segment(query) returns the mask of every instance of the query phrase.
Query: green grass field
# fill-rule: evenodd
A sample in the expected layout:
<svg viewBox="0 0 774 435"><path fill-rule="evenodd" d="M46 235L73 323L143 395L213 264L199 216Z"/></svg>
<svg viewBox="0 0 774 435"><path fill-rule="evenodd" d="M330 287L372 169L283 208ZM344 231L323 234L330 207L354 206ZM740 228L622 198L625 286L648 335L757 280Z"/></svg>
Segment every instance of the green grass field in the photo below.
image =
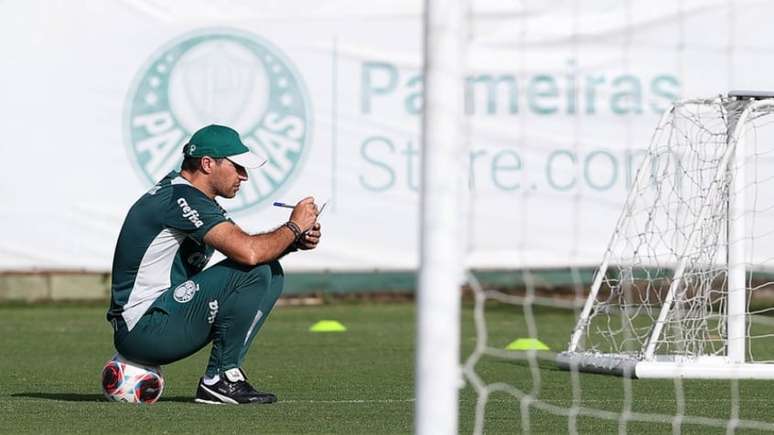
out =
<svg viewBox="0 0 774 435"><path fill-rule="evenodd" d="M256 340L245 368L255 386L278 394L278 404L258 406L209 406L192 403L193 394L207 357L207 349L184 361L165 367L166 389L159 404L138 406L103 401L100 390L99 373L103 363L113 354L110 327L104 320L104 307L72 305L0 306L0 342L4 351L0 366L0 433L357 433L409 433L413 430L414 390L414 305L409 303L336 303L322 306L277 308ZM572 404L573 392L570 374L557 369L549 360L541 360L533 371L526 359L504 359L487 356L476 365L476 372L488 383L506 382L524 393L534 392L540 403L527 409L528 424L524 423L520 399L500 391L490 395L486 406L485 429L487 433L521 433L526 424L532 433L567 433L568 418L543 410L553 405L565 410ZM620 414L629 402L632 412L671 416L677 408L673 381L631 381L631 401L624 400L627 393L623 379L600 375L580 374L580 396L583 407ZM685 415L718 419L732 416L732 383L723 381L685 382ZM486 309L489 346L502 348L517 337L528 336L521 307L493 304ZM739 412L742 419L774 422L772 382L740 382ZM535 312L540 339L557 352L564 347L574 320L572 312L546 309ZM472 433L477 395L468 384L460 394L460 433ZM581 415L576 421L579 433L611 433L619 430L619 421ZM476 342L471 305L465 305L463 317L462 358L469 356ZM673 426L668 422L627 422L627 433L671 433ZM307 327L321 319L337 319L350 329L343 333L310 333ZM685 424L682 433L726 433L724 428Z"/></svg>

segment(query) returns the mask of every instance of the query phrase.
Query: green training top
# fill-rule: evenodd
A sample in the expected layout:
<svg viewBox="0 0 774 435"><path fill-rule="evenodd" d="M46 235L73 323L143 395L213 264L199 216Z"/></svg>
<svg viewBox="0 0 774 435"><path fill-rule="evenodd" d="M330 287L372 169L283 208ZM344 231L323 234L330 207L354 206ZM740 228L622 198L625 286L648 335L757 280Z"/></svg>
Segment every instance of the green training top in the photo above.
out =
<svg viewBox="0 0 774 435"><path fill-rule="evenodd" d="M122 317L128 329L132 329L153 302L165 291L171 287L182 283L203 269L215 250L203 242L206 233L217 224L230 219L222 207L180 176L178 172L172 171L139 199L129 210L120 232L115 251L112 270L111 304L107 316L109 321L117 317Z"/></svg>

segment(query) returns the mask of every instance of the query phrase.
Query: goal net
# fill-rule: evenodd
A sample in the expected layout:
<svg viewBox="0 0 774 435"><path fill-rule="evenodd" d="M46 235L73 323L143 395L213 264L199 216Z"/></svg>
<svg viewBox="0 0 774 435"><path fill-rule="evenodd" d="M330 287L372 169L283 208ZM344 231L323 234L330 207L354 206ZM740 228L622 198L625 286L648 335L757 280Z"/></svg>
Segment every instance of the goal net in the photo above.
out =
<svg viewBox="0 0 774 435"><path fill-rule="evenodd" d="M638 377L731 378L774 378L774 338L757 330L753 319L772 309L756 304L756 296L774 290L774 125L774 95L751 92L735 92L726 97L678 102L666 113L657 128L624 207L571 338L568 350L556 359L565 368Z"/></svg>
<svg viewBox="0 0 774 435"><path fill-rule="evenodd" d="M765 11L736 3L717 4L712 15L694 2L674 2L655 7L652 2L570 2L475 3L466 18L441 27L465 36L465 43L447 52L446 76L465 84L465 116L445 125L432 115L459 113L453 98L425 99L423 163L440 161L425 150L443 142L449 150L454 140L430 142L428 132L451 133L467 142L466 169L446 160L426 182L432 179L447 204L460 204L439 214L462 222L454 231L445 231L445 245L423 244L423 271L418 299L418 344L416 433L603 433L680 432L709 429L773 431L766 383L741 378L774 378L774 322L766 301L774 286L774 137L771 94L742 93L672 104L672 100L736 82L733 73L748 79L753 67L737 59L758 59L757 54L734 36L735 16L766 16ZM466 283L475 300L464 297L460 312L456 283L443 278L458 274L459 258L441 258L454 252L458 239L463 246ZM425 212L422 239L453 227ZM721 28L714 39L696 36L695 28ZM466 190L458 191L450 174L469 177ZM423 78L426 85L445 83L428 71ZM463 53L468 57L461 74L456 62ZM423 210L441 210L423 197ZM625 375L621 377L586 374L582 370ZM468 197L456 203L449 199L458 194ZM727 65L704 72L704 65ZM433 267L441 274L429 280ZM667 378L640 381L633 377ZM721 382L705 378L732 378Z"/></svg>
<svg viewBox="0 0 774 435"><path fill-rule="evenodd" d="M511 418L519 424L512 429L524 433L631 433L714 429L774 431L774 423L765 418L768 399L758 397L756 391L767 388L762 383L741 378L774 378L774 323L771 319L771 293L774 285L774 97L746 92L723 97L679 102L666 112L658 125L590 289L581 288L586 279L572 267L575 299L541 291L537 272L527 269L520 272L524 291L517 293L480 284L474 272L467 274L474 300L475 346L464 362L463 373L475 396L475 405L462 404L473 416L472 433L485 433L501 419ZM538 339L566 343L569 322L559 338L552 337L569 310L578 312L568 349L558 355L543 347ZM505 345L515 336L528 337L520 351ZM633 377L656 377L670 380L634 381ZM624 375L620 377L590 375L583 372ZM727 382L710 381L706 378L728 378ZM568 372L555 370L554 360Z"/></svg>

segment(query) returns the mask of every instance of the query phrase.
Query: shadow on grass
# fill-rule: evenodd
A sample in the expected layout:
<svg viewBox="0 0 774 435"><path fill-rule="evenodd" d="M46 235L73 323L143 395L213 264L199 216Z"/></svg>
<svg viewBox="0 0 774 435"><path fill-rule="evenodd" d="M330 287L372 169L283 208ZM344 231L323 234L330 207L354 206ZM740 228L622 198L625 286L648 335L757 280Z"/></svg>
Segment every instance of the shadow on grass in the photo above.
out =
<svg viewBox="0 0 774 435"><path fill-rule="evenodd" d="M107 399L101 394L60 393L23 392L25 393L17 393L10 395L13 397L20 397L51 400L70 402L107 402ZM164 397L160 398L159 402L195 403L192 397L186 396L172 396L170 397Z"/></svg>
<svg viewBox="0 0 774 435"><path fill-rule="evenodd" d="M527 357L520 354L514 353L514 358L505 358L488 355L483 356L477 363L483 365L487 364L502 366L515 366L530 370L531 365ZM542 356L538 356L536 361L538 369L547 371L568 373L568 371L559 367L552 357Z"/></svg>
<svg viewBox="0 0 774 435"><path fill-rule="evenodd" d="M555 361L551 360L543 359L538 359L537 364L538 368L542 371L570 373L566 370L561 368L557 365ZM530 362L527 360L509 360L503 361L507 364L518 366L528 369L530 368Z"/></svg>

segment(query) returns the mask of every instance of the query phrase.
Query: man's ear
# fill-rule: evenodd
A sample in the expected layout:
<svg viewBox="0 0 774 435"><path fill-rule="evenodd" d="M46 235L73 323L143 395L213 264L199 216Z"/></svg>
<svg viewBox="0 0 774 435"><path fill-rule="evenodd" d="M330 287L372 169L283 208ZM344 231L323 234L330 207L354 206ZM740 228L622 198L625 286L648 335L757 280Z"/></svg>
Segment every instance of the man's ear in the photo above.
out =
<svg viewBox="0 0 774 435"><path fill-rule="evenodd" d="M215 160L208 156L203 156L200 161L200 167L203 172L207 174L213 173L212 172L212 167L215 163Z"/></svg>

